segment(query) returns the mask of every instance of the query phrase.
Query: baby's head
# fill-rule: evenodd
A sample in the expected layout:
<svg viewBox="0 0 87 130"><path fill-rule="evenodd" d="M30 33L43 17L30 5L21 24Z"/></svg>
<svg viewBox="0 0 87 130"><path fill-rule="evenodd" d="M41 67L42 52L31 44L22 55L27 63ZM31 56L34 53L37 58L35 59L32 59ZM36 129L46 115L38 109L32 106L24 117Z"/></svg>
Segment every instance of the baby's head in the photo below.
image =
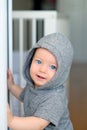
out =
<svg viewBox="0 0 87 130"><path fill-rule="evenodd" d="M58 68L58 64L55 57L51 52L44 48L40 48L36 49L36 50L34 54L30 68L30 74L31 78L33 81L35 86L39 86L38 87L43 85L50 81L54 76Z"/></svg>
<svg viewBox="0 0 87 130"><path fill-rule="evenodd" d="M31 82L31 77L33 80L35 85L40 87L40 85L44 87L43 88L51 86L52 87L59 86L63 84L67 79L69 75L70 69L72 64L73 54L73 49L71 43L68 38L63 35L59 33L54 33L43 37L29 50L27 58L25 64L24 69L24 73L25 79L29 82ZM33 79L35 75L36 74L37 76L37 81L39 81L39 83L38 83ZM40 69L41 69L45 70L43 74L42 74ZM47 77L45 77L46 75L47 72ZM41 58L42 56L43 58L43 59ZM35 74L34 73L35 71Z"/></svg>

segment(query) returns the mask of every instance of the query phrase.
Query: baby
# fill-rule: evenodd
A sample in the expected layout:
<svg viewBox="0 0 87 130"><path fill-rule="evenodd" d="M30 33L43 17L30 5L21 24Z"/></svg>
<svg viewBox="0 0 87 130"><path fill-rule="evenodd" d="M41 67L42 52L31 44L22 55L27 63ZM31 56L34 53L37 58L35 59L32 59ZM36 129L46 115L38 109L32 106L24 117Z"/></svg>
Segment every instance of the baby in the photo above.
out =
<svg viewBox="0 0 87 130"><path fill-rule="evenodd" d="M73 50L72 46L70 42L66 37L59 33L54 33L43 37L29 50L28 55L26 59L26 61L24 65L24 77L26 81L26 85L24 89L14 83L13 77L11 72L12 71L8 70L8 88L14 96L24 103L24 117L18 117L13 115L10 110L9 106L7 106L8 127L15 130L73 130L73 127L69 116L67 95L66 97L64 84L67 79L68 78L72 62L73 56Z"/></svg>

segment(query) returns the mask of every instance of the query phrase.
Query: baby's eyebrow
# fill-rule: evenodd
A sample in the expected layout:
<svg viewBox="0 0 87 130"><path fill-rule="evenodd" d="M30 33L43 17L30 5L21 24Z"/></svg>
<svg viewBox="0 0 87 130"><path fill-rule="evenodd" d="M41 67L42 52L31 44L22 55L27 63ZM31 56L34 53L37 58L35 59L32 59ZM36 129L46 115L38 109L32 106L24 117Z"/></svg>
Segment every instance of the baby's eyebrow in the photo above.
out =
<svg viewBox="0 0 87 130"><path fill-rule="evenodd" d="M41 58L36 58L38 57L34 58L37 60L41 60Z"/></svg>

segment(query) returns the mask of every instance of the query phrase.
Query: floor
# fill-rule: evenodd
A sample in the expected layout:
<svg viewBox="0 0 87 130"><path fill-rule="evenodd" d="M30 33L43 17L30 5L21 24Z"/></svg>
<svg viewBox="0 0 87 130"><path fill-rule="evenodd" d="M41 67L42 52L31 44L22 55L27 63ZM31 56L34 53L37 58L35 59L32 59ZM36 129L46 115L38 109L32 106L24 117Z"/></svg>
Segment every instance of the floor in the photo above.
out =
<svg viewBox="0 0 87 130"><path fill-rule="evenodd" d="M70 78L70 88L69 92L70 90L69 101L69 106L71 118L72 122L73 122L74 130L87 130L87 64L73 64L71 71Z"/></svg>

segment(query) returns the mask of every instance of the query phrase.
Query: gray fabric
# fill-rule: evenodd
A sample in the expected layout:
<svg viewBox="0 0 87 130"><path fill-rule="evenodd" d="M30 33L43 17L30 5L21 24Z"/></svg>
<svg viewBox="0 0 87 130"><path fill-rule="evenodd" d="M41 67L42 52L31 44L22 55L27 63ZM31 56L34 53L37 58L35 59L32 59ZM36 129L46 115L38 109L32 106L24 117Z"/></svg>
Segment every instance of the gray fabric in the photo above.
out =
<svg viewBox="0 0 87 130"><path fill-rule="evenodd" d="M64 83L67 79L68 78L72 62L73 56L73 50L72 46L70 42L66 37L61 34L57 33L53 33L42 38L29 50L28 54L24 67L24 76L27 82L27 84L24 90L20 96L24 103L24 108L25 116L35 116L40 117L51 122L50 125L44 130L73 130L72 124L69 117L68 107L68 103L67 98L65 93L65 89L63 85ZM58 68L56 74L52 80L46 84L42 86L35 89L32 81L29 74L29 69L31 64L32 58L32 57L34 54L36 48L40 48L39 47L45 48L49 50L56 58L58 63Z"/></svg>

